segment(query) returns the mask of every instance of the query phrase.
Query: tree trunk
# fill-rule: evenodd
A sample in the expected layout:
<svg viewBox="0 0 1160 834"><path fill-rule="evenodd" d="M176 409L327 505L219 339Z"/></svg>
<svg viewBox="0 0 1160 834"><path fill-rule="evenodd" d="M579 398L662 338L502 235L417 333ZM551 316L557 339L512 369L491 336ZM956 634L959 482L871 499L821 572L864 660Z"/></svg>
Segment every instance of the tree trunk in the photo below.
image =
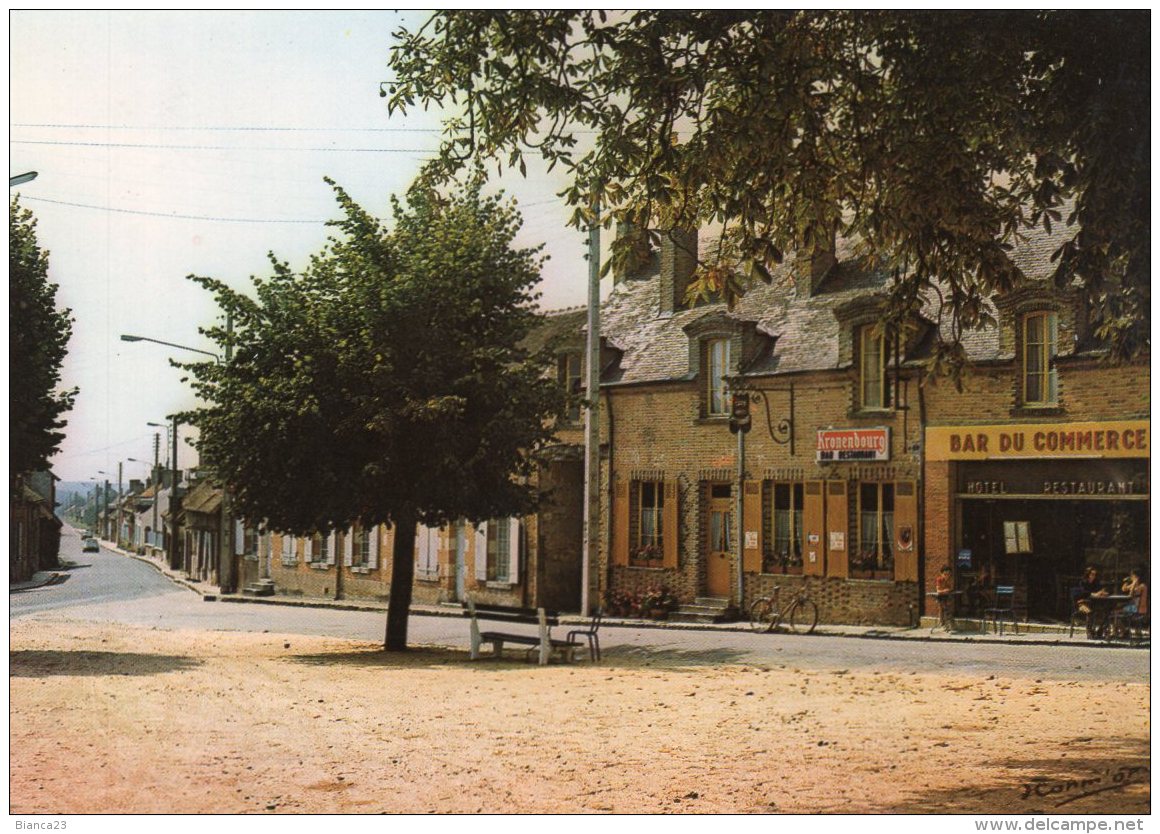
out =
<svg viewBox="0 0 1160 834"><path fill-rule="evenodd" d="M409 611L412 598L414 573L414 550L416 535L416 519L412 513L398 515L395 521L392 556L392 565L386 626L385 647L386 651L404 651L407 647L407 634Z"/></svg>

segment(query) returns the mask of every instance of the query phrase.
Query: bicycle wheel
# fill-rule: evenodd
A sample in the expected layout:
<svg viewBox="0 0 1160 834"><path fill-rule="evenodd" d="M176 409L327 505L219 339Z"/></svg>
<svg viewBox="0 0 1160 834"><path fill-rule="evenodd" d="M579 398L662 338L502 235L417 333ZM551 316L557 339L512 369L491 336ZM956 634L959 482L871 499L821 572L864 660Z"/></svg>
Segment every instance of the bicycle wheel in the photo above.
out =
<svg viewBox="0 0 1160 834"><path fill-rule="evenodd" d="M774 623L774 615L772 601L768 598L760 598L753 602L749 611L749 618L752 630L756 632L765 632L771 630Z"/></svg>
<svg viewBox="0 0 1160 834"><path fill-rule="evenodd" d="M816 626L818 618L818 610L816 604L806 598L796 602L789 613L789 621L790 629L796 633L812 633Z"/></svg>

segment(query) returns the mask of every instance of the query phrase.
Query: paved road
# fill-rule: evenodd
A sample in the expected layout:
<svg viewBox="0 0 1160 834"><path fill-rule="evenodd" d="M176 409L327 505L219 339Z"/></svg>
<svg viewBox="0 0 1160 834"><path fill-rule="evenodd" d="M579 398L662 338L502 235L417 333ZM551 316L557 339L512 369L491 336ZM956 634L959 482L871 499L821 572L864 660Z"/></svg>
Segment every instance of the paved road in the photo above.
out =
<svg viewBox="0 0 1160 834"><path fill-rule="evenodd" d="M1010 645L914 640L888 640L819 635L806 636L609 627L600 632L608 663L629 655L690 664L742 663L824 670L863 669L958 672L1009 677L1066 680L1149 680L1149 653L1137 649L1105 647ZM105 550L95 554L82 554L79 536L66 528L61 547L62 559L76 563L63 583L10 593L10 617L63 616L70 619L125 623L179 630L194 629L316 635L381 642L386 622L384 613L203 601L198 594L175 584L149 564ZM460 617L412 616L408 639L412 643L467 647L467 622Z"/></svg>

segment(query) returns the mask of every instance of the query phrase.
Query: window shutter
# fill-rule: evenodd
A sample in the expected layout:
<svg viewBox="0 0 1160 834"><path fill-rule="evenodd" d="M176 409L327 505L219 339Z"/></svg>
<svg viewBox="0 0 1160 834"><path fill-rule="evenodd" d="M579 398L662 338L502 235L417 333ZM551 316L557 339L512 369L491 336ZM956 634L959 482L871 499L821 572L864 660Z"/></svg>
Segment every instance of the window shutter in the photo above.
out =
<svg viewBox="0 0 1160 834"><path fill-rule="evenodd" d="M482 522L476 529L474 540L474 572L476 580L480 582L487 582L487 532L488 522Z"/></svg>
<svg viewBox="0 0 1160 834"><path fill-rule="evenodd" d="M237 519L234 526L234 551L235 555L245 555L245 529L243 521Z"/></svg>
<svg viewBox="0 0 1160 834"><path fill-rule="evenodd" d="M902 481L895 484L894 510L894 539L892 543L895 556L895 581L917 581L918 577L917 506L917 493L915 481Z"/></svg>
<svg viewBox="0 0 1160 834"><path fill-rule="evenodd" d="M803 511L802 515L804 540L803 575L825 576L826 543L822 541L825 523L824 509L825 501L823 481L806 481L803 486Z"/></svg>
<svg viewBox="0 0 1160 834"><path fill-rule="evenodd" d="M291 561L293 556L293 538L286 534L282 534L281 539L281 558L284 563Z"/></svg>
<svg viewBox="0 0 1160 834"><path fill-rule="evenodd" d="M628 566L629 557L629 517L630 513L629 490L629 484L625 481L618 481L614 487L613 514L613 565Z"/></svg>
<svg viewBox="0 0 1160 834"><path fill-rule="evenodd" d="M847 483L843 480L827 481L825 540L820 544L827 554L828 576L848 579L849 553L849 528Z"/></svg>
<svg viewBox="0 0 1160 834"><path fill-rule="evenodd" d="M352 527L346 529L343 534L343 565L349 567L353 565L353 559L354 529Z"/></svg>
<svg viewBox="0 0 1160 834"><path fill-rule="evenodd" d="M367 533L370 536L369 545L368 568L374 569L378 567L378 563L381 527L376 525Z"/></svg>
<svg viewBox="0 0 1160 834"><path fill-rule="evenodd" d="M509 582L516 585L519 581L519 561L521 550L521 520L517 517L513 517L508 520L510 532L509 537Z"/></svg>
<svg viewBox="0 0 1160 834"><path fill-rule="evenodd" d="M743 515L744 527L743 550L743 573L760 573L762 568L763 543L762 538L763 529L762 506L762 482L758 480L747 480L743 486Z"/></svg>
<svg viewBox="0 0 1160 834"><path fill-rule="evenodd" d="M336 551L337 539L336 532L332 530L328 533L327 540L328 543L327 552L326 564L331 565L336 564Z"/></svg>
<svg viewBox="0 0 1160 834"><path fill-rule="evenodd" d="M676 481L668 480L663 483L662 535L663 541L662 566L666 568L674 569L678 568L678 491ZM625 527L627 536L627 523Z"/></svg>
<svg viewBox="0 0 1160 834"><path fill-rule="evenodd" d="M312 561L313 557L313 536L307 536L304 540L304 561L308 563Z"/></svg>
<svg viewBox="0 0 1160 834"><path fill-rule="evenodd" d="M437 530L419 523L416 528L415 543L415 556L416 570L421 573L430 576L438 575L437 546Z"/></svg>

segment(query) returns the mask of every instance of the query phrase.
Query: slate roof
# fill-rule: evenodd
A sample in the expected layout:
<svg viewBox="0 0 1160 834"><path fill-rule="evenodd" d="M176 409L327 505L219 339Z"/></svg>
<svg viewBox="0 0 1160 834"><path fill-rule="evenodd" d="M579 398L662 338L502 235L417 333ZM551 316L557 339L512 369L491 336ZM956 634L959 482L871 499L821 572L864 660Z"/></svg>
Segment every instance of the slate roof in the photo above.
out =
<svg viewBox="0 0 1160 834"><path fill-rule="evenodd" d="M723 304L705 305L660 316L659 278L618 283L602 305L601 332L609 344L623 351L618 368L604 378L605 384L626 384L682 380L689 377L689 337L683 328L708 315L723 315L739 321L756 322L758 331L774 338L773 351L745 371L749 373L788 373L839 368L839 338L841 325L833 310L853 301L887 290L890 278L886 272L863 267L852 240L837 241L838 263L813 296L807 294L804 282L794 282L805 266L789 256L774 272L771 284L757 283L750 288L732 311L726 311ZM1017 245L1011 256L1031 282L1047 281L1055 268L1049 257L1069 232L1057 229L1049 236L1039 230ZM979 362L1008 358L999 354L999 334L995 327L963 333L962 341L969 360ZM583 332L585 319L583 307L546 316L544 328L537 329L536 343L545 344L570 332ZM927 298L921 315L933 324L937 319L938 295ZM715 242L703 237L698 247L704 254ZM950 339L950 321L942 321L943 337ZM987 301L988 312L998 317L992 301Z"/></svg>
<svg viewBox="0 0 1160 834"><path fill-rule="evenodd" d="M214 514L220 508L222 501L222 492L220 488L213 486L209 481L202 481L192 488L182 501L181 510L186 513Z"/></svg>

